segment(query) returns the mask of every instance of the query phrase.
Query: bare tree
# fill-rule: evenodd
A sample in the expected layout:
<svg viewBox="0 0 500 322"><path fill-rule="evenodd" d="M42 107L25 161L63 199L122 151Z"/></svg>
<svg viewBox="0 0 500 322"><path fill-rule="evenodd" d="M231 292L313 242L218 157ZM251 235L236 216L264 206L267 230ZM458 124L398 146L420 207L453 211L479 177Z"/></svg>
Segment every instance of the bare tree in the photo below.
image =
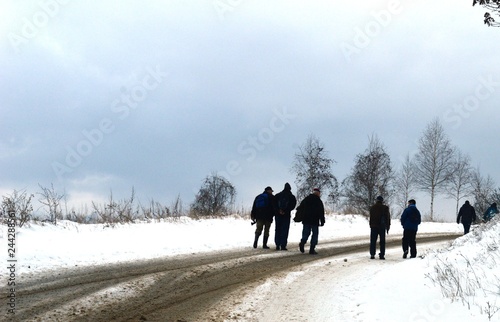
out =
<svg viewBox="0 0 500 322"><path fill-rule="evenodd" d="M472 175L472 169L470 163L470 158L468 155L464 155L461 151L457 151L454 162L452 174L446 188L447 194L451 197L456 201L456 214L458 214L460 200L466 197L471 193L472 189L471 183Z"/></svg>
<svg viewBox="0 0 500 322"><path fill-rule="evenodd" d="M338 189L338 182L331 169L332 165L335 161L329 157L323 143L311 133L308 137L304 145L300 146L298 151L295 155L291 170L296 176L297 198L299 201L309 195L314 187L318 187L326 198L326 203L333 205L335 202Z"/></svg>
<svg viewBox="0 0 500 322"><path fill-rule="evenodd" d="M455 150L444 131L444 129L437 117L427 126L422 136L419 140L419 151L415 157L415 169L416 181L418 188L427 192L430 194L430 220L433 221L434 203L435 196L445 188L449 181L453 173Z"/></svg>
<svg viewBox="0 0 500 322"><path fill-rule="evenodd" d="M48 208L47 211L49 215L49 220L56 226L58 220L62 219L62 211L60 203L61 199L65 196L62 194L58 194L55 190L52 183L50 188L44 187L39 184L39 186L42 192L38 193L41 197L39 200L40 203Z"/></svg>
<svg viewBox="0 0 500 322"><path fill-rule="evenodd" d="M229 215L233 206L236 194L236 190L232 184L225 178L215 173L213 173L204 179L202 186L195 198L195 200L191 206L191 210L194 216L215 217Z"/></svg>
<svg viewBox="0 0 500 322"><path fill-rule="evenodd" d="M343 190L343 196L346 197L348 206L357 210L361 213L366 215L378 195L381 195L388 200L392 192L390 184L393 178L393 172L390 158L383 145L375 135L369 138L369 145L365 152L356 156L355 165L350 174L342 183Z"/></svg>
<svg viewBox="0 0 500 322"><path fill-rule="evenodd" d="M500 1L498 0L473 0L473 7L477 4L492 12L499 17L500 13ZM496 22L491 13L487 11L484 15L484 24L485 24L491 27L499 27L500 25L498 22Z"/></svg>
<svg viewBox="0 0 500 322"><path fill-rule="evenodd" d="M478 167L472 173L472 194L474 198L474 205L477 212L481 214L485 212L486 210L495 199L495 193L494 182L491 176L483 177Z"/></svg>
<svg viewBox="0 0 500 322"><path fill-rule="evenodd" d="M401 212L406 208L408 199L411 199L411 195L415 192L415 179L414 166L411 158L408 153L405 159L395 177L394 183L396 203L400 208Z"/></svg>
<svg viewBox="0 0 500 322"><path fill-rule="evenodd" d="M17 226L22 227L26 223L28 223L31 219L33 211L32 200L34 196L33 194L29 195L27 193L25 190L19 191L14 190L12 194L6 196L2 196L2 211L5 215L9 215L9 212L14 212Z"/></svg>

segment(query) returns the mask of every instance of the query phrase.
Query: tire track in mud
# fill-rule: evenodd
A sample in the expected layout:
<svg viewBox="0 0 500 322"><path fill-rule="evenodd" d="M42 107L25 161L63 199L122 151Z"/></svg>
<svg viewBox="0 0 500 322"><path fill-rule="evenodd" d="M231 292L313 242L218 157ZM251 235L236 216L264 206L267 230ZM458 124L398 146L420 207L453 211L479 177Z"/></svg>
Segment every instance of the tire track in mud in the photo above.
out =
<svg viewBox="0 0 500 322"><path fill-rule="evenodd" d="M369 238L365 236L354 237L320 242L317 248L320 255L314 256L297 252L298 243L291 243L288 252L247 248L225 251L169 257L160 259L108 265L90 268L69 269L41 274L29 280L21 280L17 294L17 311L14 321L113 321L208 321L204 313L214 307L220 306L220 316L224 315L226 309L221 302L224 296L246 285L260 281L277 273L282 273L301 265L335 256L366 251L368 259ZM421 244L454 239L462 235L456 234L418 234L416 243ZM401 236L387 236L387 247L401 247Z"/></svg>

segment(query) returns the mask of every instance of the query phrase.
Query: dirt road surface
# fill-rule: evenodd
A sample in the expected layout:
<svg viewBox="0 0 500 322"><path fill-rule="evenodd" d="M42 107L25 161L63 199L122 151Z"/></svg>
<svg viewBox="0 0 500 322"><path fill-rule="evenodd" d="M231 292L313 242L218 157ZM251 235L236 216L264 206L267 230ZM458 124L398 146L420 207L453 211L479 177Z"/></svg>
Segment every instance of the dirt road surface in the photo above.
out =
<svg viewBox="0 0 500 322"><path fill-rule="evenodd" d="M366 236L326 241L321 241L317 248L319 255L301 254L297 249L297 244L289 244L289 252L248 248L228 251L168 257L160 259L100 266L53 271L33 276L24 276L18 284L16 310L15 316L10 316L8 320L17 321L182 321L211 321L238 320L231 313L233 307L241 304L242 295L270 276L293 270L300 270L301 265L309 264L314 261L357 253L361 253L368 258L368 242ZM459 235L455 234L418 234L418 245L456 239ZM400 236L388 236L387 247L400 247Z"/></svg>

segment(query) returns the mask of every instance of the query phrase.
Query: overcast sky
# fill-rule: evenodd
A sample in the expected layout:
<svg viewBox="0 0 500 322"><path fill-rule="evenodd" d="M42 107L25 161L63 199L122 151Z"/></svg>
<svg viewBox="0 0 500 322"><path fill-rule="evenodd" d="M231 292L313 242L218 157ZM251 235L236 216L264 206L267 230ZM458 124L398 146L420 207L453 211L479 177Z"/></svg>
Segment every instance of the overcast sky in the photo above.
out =
<svg viewBox="0 0 500 322"><path fill-rule="evenodd" d="M294 187L295 176L290 172L294 154L310 133L319 138L335 161L333 172L340 182L349 173L356 155L367 149L369 137L375 134L386 147L396 168L407 153L414 153L425 126L435 118L439 118L453 143L470 156L483 173L500 182L498 126L500 93L499 30L482 24L483 9L472 6L470 0L412 1L274 1L226 0L204 1L23 1L5 0L0 3L0 193L25 189L37 193L39 184L65 191L70 202L80 204L107 199L111 190L117 199L128 197L133 186L140 200L155 200L168 204L179 195L186 204L192 202L204 178L214 172L224 173L237 189L239 205L248 206L267 184L279 192L287 181Z"/></svg>

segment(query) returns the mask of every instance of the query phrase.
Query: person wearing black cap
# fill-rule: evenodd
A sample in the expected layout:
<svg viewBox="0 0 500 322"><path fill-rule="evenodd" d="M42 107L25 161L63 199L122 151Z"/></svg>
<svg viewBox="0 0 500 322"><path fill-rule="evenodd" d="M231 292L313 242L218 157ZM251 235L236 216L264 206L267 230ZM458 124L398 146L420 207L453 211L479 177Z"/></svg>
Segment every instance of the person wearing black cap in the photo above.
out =
<svg viewBox="0 0 500 322"><path fill-rule="evenodd" d="M304 217L302 221L303 227L302 238L299 244L299 248L302 253L304 253L304 247L312 231L312 233L309 254L314 255L318 254L315 250L316 245L318 244L318 240L319 226L324 226L325 222L325 215L323 202L320 198L321 193L319 188L314 188L312 193L308 197L304 198L297 209L301 208L304 213Z"/></svg>
<svg viewBox="0 0 500 322"><path fill-rule="evenodd" d="M464 204L461 207L457 216L457 224L459 224L461 220L464 229L464 235L468 233L469 233L472 222L476 222L476 213L474 207L470 204L468 200L466 200Z"/></svg>
<svg viewBox="0 0 500 322"><path fill-rule="evenodd" d="M295 209L296 203L296 198L291 191L291 187L289 183L285 183L284 189L275 196L276 201L278 209L278 211L275 215L275 238L276 250L280 250L287 251L287 243L289 231L291 215L291 211Z"/></svg>
<svg viewBox="0 0 500 322"><path fill-rule="evenodd" d="M408 201L408 206L403 212L400 220L404 230L403 233L402 243L403 253L403 258L407 258L408 252L408 248L410 248L410 258L415 258L417 254L416 239L416 235L418 230L418 226L421 222L421 215L419 211L416 207L416 200L412 199Z"/></svg>
<svg viewBox="0 0 500 322"><path fill-rule="evenodd" d="M369 223L371 231L370 236L370 251L371 259L375 259L376 247L376 243L379 236L380 236L380 248L379 259L384 260L385 258L385 234L389 232L391 222L390 219L390 214L388 206L383 204L383 197L379 195L376 199L376 203L370 208L369 215Z"/></svg>
<svg viewBox="0 0 500 322"><path fill-rule="evenodd" d="M269 249L267 244L269 236L270 227L273 221L273 218L276 212L275 198L273 194L273 189L269 186L265 188L264 192L258 195L254 200L251 212L251 220L256 221L255 240L254 238L253 248L257 248L258 240L264 229L263 246L264 249Z"/></svg>

